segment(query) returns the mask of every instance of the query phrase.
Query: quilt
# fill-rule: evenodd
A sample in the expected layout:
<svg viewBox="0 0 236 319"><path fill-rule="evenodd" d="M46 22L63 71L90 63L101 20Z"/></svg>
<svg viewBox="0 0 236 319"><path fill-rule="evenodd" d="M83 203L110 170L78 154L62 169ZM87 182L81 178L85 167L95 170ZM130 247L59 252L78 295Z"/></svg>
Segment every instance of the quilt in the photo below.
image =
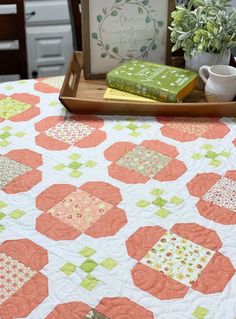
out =
<svg viewBox="0 0 236 319"><path fill-rule="evenodd" d="M124 116L72 115L59 103L58 96L64 78L56 77L5 83L0 84L0 318L57 319L236 319L236 118L187 118Z"/></svg>

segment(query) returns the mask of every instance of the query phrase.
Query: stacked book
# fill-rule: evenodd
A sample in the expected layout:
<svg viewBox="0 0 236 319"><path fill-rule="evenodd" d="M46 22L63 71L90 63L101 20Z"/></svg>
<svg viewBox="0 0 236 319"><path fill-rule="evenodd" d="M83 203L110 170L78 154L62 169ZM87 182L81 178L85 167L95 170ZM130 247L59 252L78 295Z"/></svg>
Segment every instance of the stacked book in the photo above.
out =
<svg viewBox="0 0 236 319"><path fill-rule="evenodd" d="M150 102L150 103L158 101L161 102L174 102L172 103L180 102L190 94L192 90L196 87L198 74L195 72L188 70L154 63L141 60L136 60L134 59L114 69L107 74L106 81L108 88L104 96L105 99L139 101Z"/></svg>

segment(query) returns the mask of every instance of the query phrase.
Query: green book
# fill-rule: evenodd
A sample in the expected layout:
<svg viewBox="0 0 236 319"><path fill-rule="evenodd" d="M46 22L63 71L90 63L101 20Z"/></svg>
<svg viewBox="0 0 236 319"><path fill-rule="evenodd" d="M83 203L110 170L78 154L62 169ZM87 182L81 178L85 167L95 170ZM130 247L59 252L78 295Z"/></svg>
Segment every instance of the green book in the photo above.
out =
<svg viewBox="0 0 236 319"><path fill-rule="evenodd" d="M106 78L106 82L109 87L128 92L163 102L179 102L189 95L190 92L196 87L198 74L195 72L184 69L154 63L141 60L136 60L134 59L114 69L107 74Z"/></svg>

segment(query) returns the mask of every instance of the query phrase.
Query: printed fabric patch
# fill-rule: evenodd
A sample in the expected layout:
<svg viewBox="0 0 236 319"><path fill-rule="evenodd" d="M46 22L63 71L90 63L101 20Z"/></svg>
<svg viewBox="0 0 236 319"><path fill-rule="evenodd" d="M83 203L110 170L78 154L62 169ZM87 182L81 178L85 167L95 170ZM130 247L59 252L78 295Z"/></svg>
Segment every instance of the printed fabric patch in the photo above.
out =
<svg viewBox="0 0 236 319"><path fill-rule="evenodd" d="M96 309L91 309L88 314L83 318L86 319L111 319L109 318L106 316L105 316L97 311Z"/></svg>
<svg viewBox="0 0 236 319"><path fill-rule="evenodd" d="M106 214L113 206L110 204L97 198L91 194L79 189L75 192L73 192L52 208L48 212L53 216L59 219L63 222L74 228L75 228L81 232L84 232L98 220L102 216Z"/></svg>
<svg viewBox="0 0 236 319"><path fill-rule="evenodd" d="M9 158L4 156L0 156L0 189L1 189L16 178L25 173L30 171L32 169L28 166L24 165Z"/></svg>
<svg viewBox="0 0 236 319"><path fill-rule="evenodd" d="M10 297L25 284L36 274L36 271L35 271L29 267L7 255L3 253L0 253L0 305L4 302Z"/></svg>
<svg viewBox="0 0 236 319"><path fill-rule="evenodd" d="M171 128L187 133L195 135L200 137L201 136L210 128L208 127L212 124L209 125L209 119L201 118L187 119L189 118L173 118L167 125Z"/></svg>
<svg viewBox="0 0 236 319"><path fill-rule="evenodd" d="M236 182L232 180L225 177L223 177L215 184L214 184L212 188L205 194L203 198L204 200L212 203L213 204L226 208L235 212L236 212Z"/></svg>
<svg viewBox="0 0 236 319"><path fill-rule="evenodd" d="M73 145L77 142L88 136L93 132L95 131L95 128L93 128L85 124L78 122L74 120L66 120L64 121L59 123L45 132L47 136L48 136L68 144Z"/></svg>
<svg viewBox="0 0 236 319"><path fill-rule="evenodd" d="M32 105L16 100L9 97L3 98L5 99L0 100L0 117L4 118L5 119L9 119L9 118L18 114L30 108L31 106Z"/></svg>
<svg viewBox="0 0 236 319"><path fill-rule="evenodd" d="M152 248L143 259L144 264L148 265L149 267L162 272L173 279L186 285L191 286L193 282L197 280L200 274L209 262L215 253L214 251L203 247L198 245L175 234L170 232L166 232L160 239Z"/></svg>
<svg viewBox="0 0 236 319"><path fill-rule="evenodd" d="M43 80L42 79L42 83L48 84L48 85L58 89L62 89L61 88L63 84L64 78L64 76L58 76L60 77L55 77L47 78Z"/></svg>
<svg viewBox="0 0 236 319"><path fill-rule="evenodd" d="M149 150L142 146L136 146L135 148L127 153L115 163L119 165L136 171L144 175L149 177L153 177L163 168L170 162L171 158L165 155L159 153L155 151Z"/></svg>

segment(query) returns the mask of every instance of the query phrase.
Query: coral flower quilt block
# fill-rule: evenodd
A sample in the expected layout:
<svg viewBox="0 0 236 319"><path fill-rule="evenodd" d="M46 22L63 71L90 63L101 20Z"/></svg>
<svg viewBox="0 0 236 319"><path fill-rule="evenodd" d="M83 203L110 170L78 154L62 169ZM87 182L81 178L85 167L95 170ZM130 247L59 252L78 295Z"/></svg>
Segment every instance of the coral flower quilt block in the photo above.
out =
<svg viewBox="0 0 236 319"><path fill-rule="evenodd" d="M176 147L156 140L152 140L148 141L145 141L138 145L128 142L117 142L107 149L104 154L106 159L113 163L108 167L109 175L114 178L129 184L136 183L145 183L152 178L161 181L166 181L175 180L179 177L184 174L187 169L184 163L176 158L178 154Z"/></svg>
<svg viewBox="0 0 236 319"><path fill-rule="evenodd" d="M95 308L93 308L84 303L80 302L72 302L65 304L61 304L55 307L55 309L44 319L62 319L66 318L75 319L119 319L123 318L136 319L154 319L154 314L148 310L136 303L127 298L117 297L111 298L102 298L101 300Z"/></svg>
<svg viewBox="0 0 236 319"><path fill-rule="evenodd" d="M14 95L8 96L1 94L0 95L0 122L7 120L17 122L30 120L36 116L40 114L40 109L35 105L38 104L40 100L39 97L26 93L15 93Z"/></svg>
<svg viewBox="0 0 236 319"><path fill-rule="evenodd" d="M236 171L232 170L227 172L224 176L214 173L202 173L195 176L187 185L190 194L196 197L200 198L196 206L200 214L205 217L216 222L227 225L236 224Z"/></svg>
<svg viewBox="0 0 236 319"><path fill-rule="evenodd" d="M41 303L48 295L48 283L47 279L40 271L48 262L48 256L46 250L28 239L15 240L5 241L0 247L0 318L3 319L24 317L29 315L33 309Z"/></svg>
<svg viewBox="0 0 236 319"><path fill-rule="evenodd" d="M15 150L11 151L4 155L0 155L0 189L8 193L13 194L30 190L34 186L40 182L42 178L42 173L37 169L42 163L42 155L33 151L25 149L21 150Z"/></svg>
<svg viewBox="0 0 236 319"><path fill-rule="evenodd" d="M78 115L74 115L68 118L57 116L51 116L46 118L39 122L35 126L36 130L40 133L35 139L37 144L42 147L49 150L60 150L67 149L72 146L80 147L81 148L94 147L98 145L103 142L106 138L106 133L100 130L104 124L103 120L102 120L97 117L88 115L86 116Z"/></svg>
<svg viewBox="0 0 236 319"><path fill-rule="evenodd" d="M64 76L56 76L58 77L41 78L36 80L34 87L35 90L44 93L49 93L47 94L54 93L59 93L64 81Z"/></svg>
<svg viewBox="0 0 236 319"><path fill-rule="evenodd" d="M141 289L162 300L169 300L178 298L182 298L188 293L190 289L196 290L204 294L210 294L223 291L230 281L235 272L235 269L230 260L218 251L222 244L216 232L194 223L187 224L175 224L169 232L158 226L150 226L142 227L135 232L126 242L127 251L130 256L139 262L130 270L134 284Z"/></svg>
<svg viewBox="0 0 236 319"><path fill-rule="evenodd" d="M38 196L36 201L37 207L44 212L37 218L36 229L48 237L57 240L71 240L77 238L82 232L94 238L114 235L119 229L125 225L127 221L125 212L116 206L121 202L122 198L119 189L107 183L101 182L88 182L78 188L71 185L53 185L47 189Z"/></svg>
<svg viewBox="0 0 236 319"><path fill-rule="evenodd" d="M195 118L183 117L177 118L157 117L157 121L165 125L160 129L163 135L165 136L181 142L193 141L201 137L209 139L223 138L230 130L226 124L221 122L219 118L207 118L201 117Z"/></svg>

